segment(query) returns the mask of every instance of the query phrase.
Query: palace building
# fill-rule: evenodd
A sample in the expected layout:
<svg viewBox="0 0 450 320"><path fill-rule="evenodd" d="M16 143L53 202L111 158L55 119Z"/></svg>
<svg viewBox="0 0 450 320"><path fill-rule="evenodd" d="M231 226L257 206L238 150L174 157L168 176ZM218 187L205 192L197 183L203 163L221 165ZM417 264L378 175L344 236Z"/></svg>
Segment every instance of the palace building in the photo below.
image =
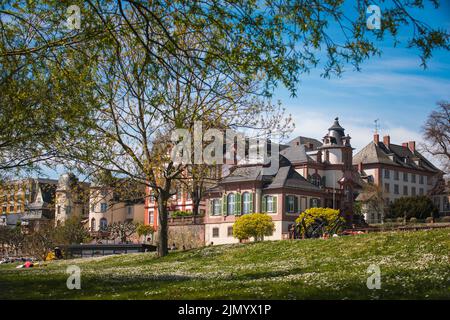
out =
<svg viewBox="0 0 450 320"><path fill-rule="evenodd" d="M275 233L266 239L279 239L288 238L290 227L301 212L311 207L327 207L339 209L343 212L348 222L351 223L354 194L354 190L359 186L360 180L352 166L352 148L350 142L350 136L345 134L337 117L321 142L313 138L297 137L285 145L280 145L279 167L277 171L268 173L267 164L236 166L230 169L230 174L219 181L218 185L208 190L205 197L206 204L205 227L205 244L220 244L238 242L233 236L232 228L235 220L239 215L255 212L263 212L270 215L275 224Z"/></svg>
<svg viewBox="0 0 450 320"><path fill-rule="evenodd" d="M357 153L353 158L353 163L355 168L363 179L379 187L384 200L384 209L378 212L364 212L366 222L371 223L382 223L384 214L388 209L390 204L396 199L403 197L425 195L432 197L432 190L442 178L443 172L437 168L417 150L415 141L404 142L401 145L392 143L389 135L384 136L382 142L376 132L372 141ZM363 192L359 197L364 197Z"/></svg>

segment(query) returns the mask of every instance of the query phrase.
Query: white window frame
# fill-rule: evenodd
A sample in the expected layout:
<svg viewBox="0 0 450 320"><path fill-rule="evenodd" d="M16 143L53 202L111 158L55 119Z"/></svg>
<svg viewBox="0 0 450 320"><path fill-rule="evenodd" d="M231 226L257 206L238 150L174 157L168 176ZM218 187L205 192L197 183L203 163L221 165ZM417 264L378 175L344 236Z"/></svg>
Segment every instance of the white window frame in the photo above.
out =
<svg viewBox="0 0 450 320"><path fill-rule="evenodd" d="M243 210L242 211L243 214L247 214L250 213L251 204L250 197L250 193L248 192L244 192L242 195Z"/></svg>
<svg viewBox="0 0 450 320"><path fill-rule="evenodd" d="M227 215L234 215L236 210L236 195L233 193L231 193L227 195ZM232 198L232 202L231 200Z"/></svg>
<svg viewBox="0 0 450 320"><path fill-rule="evenodd" d="M107 220L106 218L101 218L99 222L99 230L105 231L106 230L108 225Z"/></svg>
<svg viewBox="0 0 450 320"><path fill-rule="evenodd" d="M274 211L273 205L274 203L273 199L274 200L273 196L267 196L267 207L266 209L268 213L273 213Z"/></svg>
<svg viewBox="0 0 450 320"><path fill-rule="evenodd" d="M213 202L213 210L212 215L215 216L220 215L221 206L220 199L218 198L212 200Z"/></svg>
<svg viewBox="0 0 450 320"><path fill-rule="evenodd" d="M288 195L287 198L288 198L287 205L287 212L289 213L293 213L295 210L295 196L293 195Z"/></svg>
<svg viewBox="0 0 450 320"><path fill-rule="evenodd" d="M152 225L154 224L154 211L149 211L149 224Z"/></svg>

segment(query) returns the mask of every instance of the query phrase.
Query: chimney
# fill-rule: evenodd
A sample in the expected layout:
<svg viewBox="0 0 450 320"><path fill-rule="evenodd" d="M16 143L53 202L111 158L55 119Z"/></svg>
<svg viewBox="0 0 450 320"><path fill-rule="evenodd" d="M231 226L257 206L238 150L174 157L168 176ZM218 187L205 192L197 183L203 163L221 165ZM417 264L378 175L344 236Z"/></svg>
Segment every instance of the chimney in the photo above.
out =
<svg viewBox="0 0 450 320"><path fill-rule="evenodd" d="M383 137L383 141L384 145L388 148L390 147L390 136L388 135Z"/></svg>
<svg viewBox="0 0 450 320"><path fill-rule="evenodd" d="M380 144L379 143L379 134L377 133L375 133L373 137L373 140L376 145Z"/></svg>
<svg viewBox="0 0 450 320"><path fill-rule="evenodd" d="M322 161L322 154L320 150L318 153L317 151L317 162L321 163Z"/></svg>
<svg viewBox="0 0 450 320"><path fill-rule="evenodd" d="M415 141L409 141L408 143L408 147L411 152L414 153L415 153Z"/></svg>
<svg viewBox="0 0 450 320"><path fill-rule="evenodd" d="M405 142L403 143L402 144L403 149L404 148L408 148L408 144L409 143Z"/></svg>

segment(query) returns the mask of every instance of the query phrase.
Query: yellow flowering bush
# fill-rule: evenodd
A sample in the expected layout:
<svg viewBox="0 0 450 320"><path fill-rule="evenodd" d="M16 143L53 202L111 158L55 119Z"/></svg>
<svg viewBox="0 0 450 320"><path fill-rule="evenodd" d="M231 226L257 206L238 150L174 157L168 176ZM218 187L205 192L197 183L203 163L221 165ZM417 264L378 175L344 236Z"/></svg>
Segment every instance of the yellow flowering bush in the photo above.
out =
<svg viewBox="0 0 450 320"><path fill-rule="evenodd" d="M275 226L273 222L271 217L266 214L262 213L254 213L252 214L246 214L241 216L237 218L233 226L233 236L239 240L248 239L253 237L255 241L263 240L265 236L271 236L275 230Z"/></svg>
<svg viewBox="0 0 450 320"><path fill-rule="evenodd" d="M317 208L310 208L301 213L297 219L296 218L296 223L299 224L303 234L307 231L302 229L308 228L312 225L318 221L322 221L326 223L324 223L324 230L329 233L334 224L334 222L338 221L343 223L345 220L340 214L340 210L329 208L315 207Z"/></svg>

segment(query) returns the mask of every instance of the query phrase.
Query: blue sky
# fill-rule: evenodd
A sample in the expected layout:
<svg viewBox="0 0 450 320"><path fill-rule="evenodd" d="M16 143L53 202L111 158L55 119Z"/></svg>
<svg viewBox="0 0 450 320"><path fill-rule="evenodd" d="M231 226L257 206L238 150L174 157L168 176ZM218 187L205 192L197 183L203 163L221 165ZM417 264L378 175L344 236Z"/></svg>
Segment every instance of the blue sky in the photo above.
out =
<svg viewBox="0 0 450 320"><path fill-rule="evenodd" d="M412 31L404 28L400 35L401 43L394 48L391 38L377 43L383 54L379 57L372 58L363 64L360 72L354 71L349 67L340 78L325 79L320 77L321 69L314 70L311 74L302 76L298 89L297 97L292 98L286 89L280 88L275 92L274 100L279 100L293 116L296 128L291 137L301 135L322 138L333 121L334 117L339 116L341 124L352 137L352 145L358 150L372 140L374 128L374 120L379 119L380 135L389 134L392 142L400 144L408 140L421 141L421 128L427 116L439 100L450 100L450 54L442 50L434 52L433 57L428 62L428 68L424 70L420 65L419 51L406 48L406 36ZM450 1L443 1L441 8L437 10L427 7L426 11L418 11L415 15L433 27L437 26L450 32Z"/></svg>

